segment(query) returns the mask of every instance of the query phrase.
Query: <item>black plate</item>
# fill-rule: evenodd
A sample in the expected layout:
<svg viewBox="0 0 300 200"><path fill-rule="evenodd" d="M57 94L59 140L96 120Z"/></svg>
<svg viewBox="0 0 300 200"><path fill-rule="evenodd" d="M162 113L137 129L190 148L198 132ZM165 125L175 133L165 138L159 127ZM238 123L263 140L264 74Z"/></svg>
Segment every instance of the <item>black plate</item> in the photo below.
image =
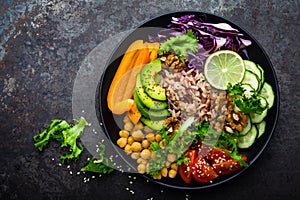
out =
<svg viewBox="0 0 300 200"><path fill-rule="evenodd" d="M260 65L264 69L265 75L265 79L273 88L275 95L275 102L273 107L268 111L268 115L265 120L267 121L266 132L250 148L240 152L245 154L248 158L249 166L255 161L262 152L268 143L274 131L277 121L279 109L279 93L277 79L272 65L267 55L259 43L247 32L233 23L223 18L208 13L189 11L182 12L178 12L166 14L152 19L142 24L125 38L114 52L111 57L107 65L107 67L99 83L99 90L96 96L97 99L96 110L100 112L98 113L99 121L103 124L103 128L105 133L114 145L119 154L123 157L128 164L134 167L136 163L120 149L117 147L116 142L118 138L119 127L118 125L122 124L122 116L117 117L112 115L112 114L108 108L106 99L110 84L118 67L124 53L128 47L134 40L139 39L148 40L148 34L156 34L157 29L166 28L170 22L172 17L178 17L189 14L200 16L205 16L207 22L212 22L217 23L224 22L230 24L232 27L237 29L252 41L252 45L247 48L249 59ZM183 189L202 189L218 185L227 181L237 176L246 170L247 168L244 169L236 173L225 176L220 176L210 184L201 184L193 181L191 184L186 184L180 179L179 175L174 179L165 178L161 180L154 180L146 175L145 177L154 182L169 187ZM150 27L157 27L155 28L151 28L147 31L140 28L147 28Z"/></svg>

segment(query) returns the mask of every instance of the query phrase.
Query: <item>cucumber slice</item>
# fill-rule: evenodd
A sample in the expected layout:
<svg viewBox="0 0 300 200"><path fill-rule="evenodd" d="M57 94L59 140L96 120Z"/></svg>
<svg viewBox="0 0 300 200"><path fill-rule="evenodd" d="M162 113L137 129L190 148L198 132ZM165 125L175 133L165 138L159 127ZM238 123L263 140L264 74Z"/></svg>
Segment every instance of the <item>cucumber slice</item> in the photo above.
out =
<svg viewBox="0 0 300 200"><path fill-rule="evenodd" d="M265 79L264 81L264 71L260 65L258 64L256 64L257 68L261 71L261 83L264 83Z"/></svg>
<svg viewBox="0 0 300 200"><path fill-rule="evenodd" d="M261 69L258 68L256 63L253 62L248 60L244 60L244 62L246 70L250 71L257 75L260 81L261 81L262 77L262 74Z"/></svg>
<svg viewBox="0 0 300 200"><path fill-rule="evenodd" d="M248 133L252 126L251 120L249 116L248 115L247 122L247 126L245 127L244 128L239 134L242 136L246 135Z"/></svg>
<svg viewBox="0 0 300 200"><path fill-rule="evenodd" d="M247 134L241 137L239 137L239 140L237 144L238 147L244 149L248 148L254 143L258 133L257 129L255 125L252 125L250 130L247 133Z"/></svg>
<svg viewBox="0 0 300 200"><path fill-rule="evenodd" d="M271 85L269 83L265 82L264 83L260 92L259 95L265 98L268 103L268 107L269 109L273 106L275 97L274 92Z"/></svg>
<svg viewBox="0 0 300 200"><path fill-rule="evenodd" d="M249 98L253 95L255 91L251 85L247 84L242 84L241 87L245 90L244 93L247 98Z"/></svg>
<svg viewBox="0 0 300 200"><path fill-rule="evenodd" d="M255 124L258 131L258 135L257 138L260 138L263 134L265 131L266 123L267 122L263 121L257 124Z"/></svg>
<svg viewBox="0 0 300 200"><path fill-rule="evenodd" d="M269 110L265 109L262 113L262 114L259 115L259 114L254 113L250 113L251 122L254 123L260 123L267 115L267 111Z"/></svg>
<svg viewBox="0 0 300 200"><path fill-rule="evenodd" d="M246 70L245 73L244 77L241 83L243 84L247 84L252 86L255 91L258 91L260 86L260 80L257 75L250 71Z"/></svg>

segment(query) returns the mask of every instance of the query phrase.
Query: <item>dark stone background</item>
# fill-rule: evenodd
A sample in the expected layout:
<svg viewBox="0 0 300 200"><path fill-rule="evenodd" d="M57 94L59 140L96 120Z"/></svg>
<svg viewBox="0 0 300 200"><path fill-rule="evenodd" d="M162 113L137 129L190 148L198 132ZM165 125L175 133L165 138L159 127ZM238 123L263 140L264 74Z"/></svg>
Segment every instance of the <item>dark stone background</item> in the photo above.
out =
<svg viewBox="0 0 300 200"><path fill-rule="evenodd" d="M219 0L205 1L183 0L167 1L157 0L147 1L87 0L40 0L22 1L0 0L0 150L0 199L142 199L219 199L300 199L299 168L299 119L299 69L300 30L299 19L299 0L251 0ZM169 189L146 181L143 177L117 172L110 175L94 178L92 174L76 174L89 156L86 151L78 162L60 166L59 156L62 152L57 143L53 142L41 154L33 145L32 137L45 128L53 118L72 120L72 87L81 62L90 51L110 36L137 26L143 21L166 12L181 10L194 10L212 13L227 18L249 31L262 45L273 63L278 79L280 90L280 114L277 126L270 143L256 162L240 176L218 187L201 191L186 191ZM85 178L90 178L88 182L84 183Z"/></svg>

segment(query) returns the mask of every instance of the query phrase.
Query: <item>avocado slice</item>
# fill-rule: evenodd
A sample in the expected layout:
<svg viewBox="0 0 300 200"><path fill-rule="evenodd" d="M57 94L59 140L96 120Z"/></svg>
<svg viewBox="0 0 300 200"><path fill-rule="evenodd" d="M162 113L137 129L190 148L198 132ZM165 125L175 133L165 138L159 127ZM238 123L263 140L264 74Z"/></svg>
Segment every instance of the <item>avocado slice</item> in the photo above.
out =
<svg viewBox="0 0 300 200"><path fill-rule="evenodd" d="M152 98L156 100L165 101L166 99L165 89L159 86L157 82L158 76L157 76L160 71L162 70L160 58L157 58L157 59L148 64L144 66L141 72L141 81L146 93Z"/></svg>
<svg viewBox="0 0 300 200"><path fill-rule="evenodd" d="M143 123L150 128L154 130L158 130L157 131L162 129L164 125L165 119L159 120L154 121L143 116L140 119L142 122Z"/></svg>
<svg viewBox="0 0 300 200"><path fill-rule="evenodd" d="M166 109L158 110L151 110L145 107L142 103L138 96L136 89L133 94L134 99L137 107L141 114L147 118L155 120L156 119L166 118L166 117L170 116L170 112Z"/></svg>
<svg viewBox="0 0 300 200"><path fill-rule="evenodd" d="M168 106L166 101L160 101L153 99L146 93L145 92L141 82L140 74L138 74L136 78L136 89L137 95L141 101L147 108L155 110L159 110L167 108L167 106Z"/></svg>

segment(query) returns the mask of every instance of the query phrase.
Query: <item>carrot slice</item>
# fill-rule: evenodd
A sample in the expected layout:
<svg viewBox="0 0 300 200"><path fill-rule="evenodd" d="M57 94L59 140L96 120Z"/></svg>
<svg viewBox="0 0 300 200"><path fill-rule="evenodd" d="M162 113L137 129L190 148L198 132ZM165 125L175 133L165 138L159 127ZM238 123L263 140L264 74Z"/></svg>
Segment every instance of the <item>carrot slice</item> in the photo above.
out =
<svg viewBox="0 0 300 200"><path fill-rule="evenodd" d="M136 124L138 123L141 116L141 114L138 109L135 102L134 103L130 110L129 111L129 117L131 121L135 124Z"/></svg>
<svg viewBox="0 0 300 200"><path fill-rule="evenodd" d="M157 42L153 43L148 43L148 45L150 53L150 62L156 59L158 55L158 51L160 44Z"/></svg>
<svg viewBox="0 0 300 200"><path fill-rule="evenodd" d="M136 52L143 47L143 40L136 40L130 45L125 53L116 73L110 86L107 98L107 101L109 109L112 110L112 105L114 102L118 102L120 94L119 92L123 91L125 88L122 89L121 85L118 87L116 87L120 79L124 79L124 82L126 82L125 78L127 78L128 77L123 77L125 73L129 71L133 66L137 57Z"/></svg>
<svg viewBox="0 0 300 200"><path fill-rule="evenodd" d="M128 99L124 100L120 102L115 103L113 106L112 112L115 114L119 114L118 115L125 113L124 112L130 111L132 107L134 104L134 100L132 99Z"/></svg>
<svg viewBox="0 0 300 200"><path fill-rule="evenodd" d="M139 50L138 54L139 54L134 65L134 66L131 71L130 77L127 84L125 91L124 89L123 99L131 98L135 87L136 81L136 75L141 72L141 71L145 64L149 63L150 60L149 55L149 51L146 45L144 49Z"/></svg>

